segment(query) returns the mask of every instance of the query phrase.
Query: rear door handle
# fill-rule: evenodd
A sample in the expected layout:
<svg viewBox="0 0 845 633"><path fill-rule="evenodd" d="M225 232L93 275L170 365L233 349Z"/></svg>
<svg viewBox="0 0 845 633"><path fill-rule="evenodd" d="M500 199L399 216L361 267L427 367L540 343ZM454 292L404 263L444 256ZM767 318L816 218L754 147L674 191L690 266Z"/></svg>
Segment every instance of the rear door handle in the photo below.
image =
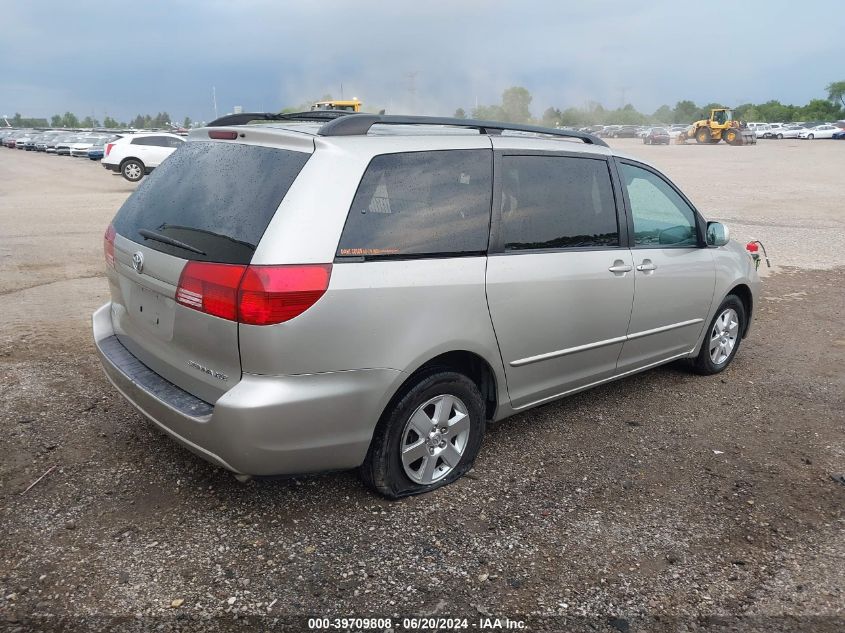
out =
<svg viewBox="0 0 845 633"><path fill-rule="evenodd" d="M616 260L612 266L608 268L609 271L615 274L625 273L629 272L633 269L631 265L624 264L621 260Z"/></svg>
<svg viewBox="0 0 845 633"><path fill-rule="evenodd" d="M648 272L656 270L657 266L649 259L645 259L642 263L636 267L638 271Z"/></svg>

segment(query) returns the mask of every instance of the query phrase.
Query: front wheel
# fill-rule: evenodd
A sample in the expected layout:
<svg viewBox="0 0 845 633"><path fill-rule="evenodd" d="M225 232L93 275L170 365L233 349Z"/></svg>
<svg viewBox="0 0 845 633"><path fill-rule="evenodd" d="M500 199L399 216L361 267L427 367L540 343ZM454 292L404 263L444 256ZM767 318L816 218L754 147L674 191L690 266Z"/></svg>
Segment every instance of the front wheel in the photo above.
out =
<svg viewBox="0 0 845 633"><path fill-rule="evenodd" d="M732 362L740 346L742 335L746 328L746 312L743 302L735 295L728 295L721 304L710 323L699 353L693 363L693 367L696 372L703 375L710 375L720 373Z"/></svg>
<svg viewBox="0 0 845 633"><path fill-rule="evenodd" d="M144 167L142 163L136 159L131 159L124 161L121 166L121 173L125 179L131 182L137 182L144 176Z"/></svg>
<svg viewBox="0 0 845 633"><path fill-rule="evenodd" d="M814 139L814 135L812 134L810 134L806 137L810 140Z"/></svg>
<svg viewBox="0 0 845 633"><path fill-rule="evenodd" d="M783 135L784 134L777 134L777 139L782 140L784 138Z"/></svg>
<svg viewBox="0 0 845 633"><path fill-rule="evenodd" d="M389 498L395 498L427 492L455 481L471 468L480 447L485 429L485 409L483 399L476 384L464 375L443 369L434 369L420 375L419 379L388 406L377 426L365 461L361 468L361 476L367 486Z"/></svg>

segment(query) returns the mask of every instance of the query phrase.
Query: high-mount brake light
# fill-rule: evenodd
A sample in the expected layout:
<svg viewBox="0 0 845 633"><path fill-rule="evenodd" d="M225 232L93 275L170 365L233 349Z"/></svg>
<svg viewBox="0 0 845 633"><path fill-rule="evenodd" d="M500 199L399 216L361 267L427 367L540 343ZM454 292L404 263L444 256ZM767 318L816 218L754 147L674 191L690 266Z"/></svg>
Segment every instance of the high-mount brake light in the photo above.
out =
<svg viewBox="0 0 845 633"><path fill-rule="evenodd" d="M238 138L238 133L234 131L216 130L212 130L208 132L208 136L213 139L230 140L234 140Z"/></svg>
<svg viewBox="0 0 845 633"><path fill-rule="evenodd" d="M264 266L248 266L189 261L182 271L176 293L176 301L183 306L222 318L250 325L271 325L285 322L303 313L316 303L325 293L328 287L332 268L332 264Z"/></svg>
<svg viewBox="0 0 845 633"><path fill-rule="evenodd" d="M112 223L107 228L104 234L104 254L107 265L115 269L114 242L116 233Z"/></svg>

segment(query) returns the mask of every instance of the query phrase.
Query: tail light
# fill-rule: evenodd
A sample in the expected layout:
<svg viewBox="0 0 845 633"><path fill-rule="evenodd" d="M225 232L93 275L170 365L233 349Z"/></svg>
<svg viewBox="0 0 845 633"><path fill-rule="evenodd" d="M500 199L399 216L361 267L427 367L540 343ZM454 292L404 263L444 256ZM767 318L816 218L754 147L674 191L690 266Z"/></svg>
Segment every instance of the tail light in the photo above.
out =
<svg viewBox="0 0 845 633"><path fill-rule="evenodd" d="M303 313L317 302L327 290L331 274L332 264L271 266L246 266L190 261L183 270L176 293L176 301L183 306L222 318L252 325L269 325L285 322Z"/></svg>
<svg viewBox="0 0 845 633"><path fill-rule="evenodd" d="M755 242L753 241L746 244L746 249L749 253L753 254L757 254L759 250L759 245Z"/></svg>
<svg viewBox="0 0 845 633"><path fill-rule="evenodd" d="M249 266L240 285L238 296L240 322L256 325L264 325L285 322L301 314L317 302L327 290L331 273L331 264L319 265L265 266Z"/></svg>
<svg viewBox="0 0 845 633"><path fill-rule="evenodd" d="M115 231L114 226L110 224L107 228L104 235L104 254L107 265L114 269L115 267L114 249Z"/></svg>
<svg viewBox="0 0 845 633"><path fill-rule="evenodd" d="M104 156L108 156L110 152L114 145L114 143L107 143L104 150Z"/></svg>

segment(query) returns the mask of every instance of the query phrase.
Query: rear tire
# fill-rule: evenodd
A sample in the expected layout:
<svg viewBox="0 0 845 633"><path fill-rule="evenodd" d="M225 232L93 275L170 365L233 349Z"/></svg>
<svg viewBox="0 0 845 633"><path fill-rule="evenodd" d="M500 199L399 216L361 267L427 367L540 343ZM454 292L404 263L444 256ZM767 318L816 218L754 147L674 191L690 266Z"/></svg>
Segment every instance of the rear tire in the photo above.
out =
<svg viewBox="0 0 845 633"><path fill-rule="evenodd" d="M121 173L125 179L131 182L137 182L144 176L145 168L142 162L136 159L128 159L121 163L120 169Z"/></svg>
<svg viewBox="0 0 845 633"><path fill-rule="evenodd" d="M693 371L701 375L712 375L724 371L734 359L739 348L746 325L746 314L743 302L735 295L728 295L723 301L717 310L707 329L699 354L693 361Z"/></svg>
<svg viewBox="0 0 845 633"><path fill-rule="evenodd" d="M814 135L809 133L807 137L809 141L810 140L814 139Z"/></svg>
<svg viewBox="0 0 845 633"><path fill-rule="evenodd" d="M470 469L478 453L485 431L485 405L479 389L468 377L444 368L433 368L421 374L415 382L397 395L387 407L377 425L366 457L360 471L363 482L371 489L391 499L428 492L455 481Z"/></svg>
<svg viewBox="0 0 845 633"><path fill-rule="evenodd" d="M777 134L777 139L782 140L784 138L783 135L784 134Z"/></svg>

